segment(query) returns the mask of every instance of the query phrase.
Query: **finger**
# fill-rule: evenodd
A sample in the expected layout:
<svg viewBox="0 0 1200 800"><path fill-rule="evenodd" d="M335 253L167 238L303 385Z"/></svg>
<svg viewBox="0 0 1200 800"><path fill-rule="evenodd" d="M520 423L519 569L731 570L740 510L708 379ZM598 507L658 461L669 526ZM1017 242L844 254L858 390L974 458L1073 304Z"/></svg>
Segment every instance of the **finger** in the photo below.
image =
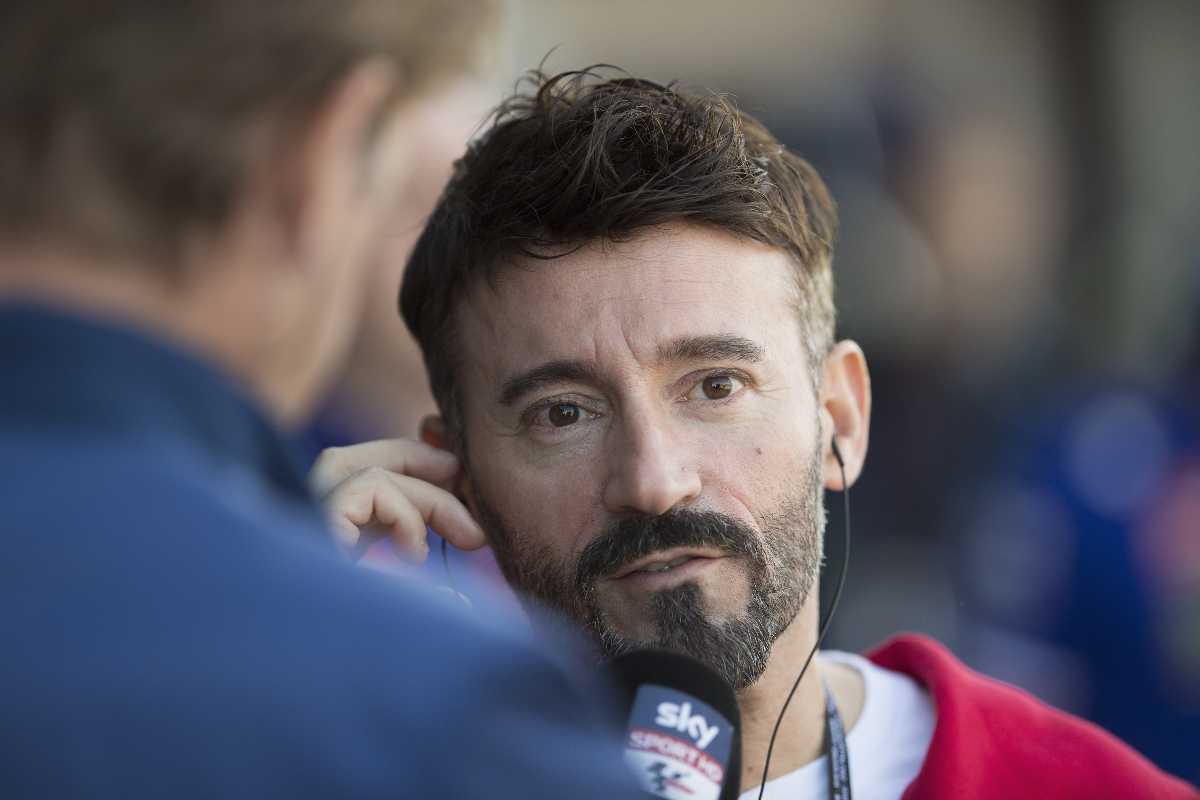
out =
<svg viewBox="0 0 1200 800"><path fill-rule="evenodd" d="M327 448L320 454L309 473L309 485L318 498L327 495L337 486L363 470L376 467L417 478L451 489L460 469L458 459L448 451L432 447L422 442L406 439L386 439L344 447Z"/></svg>
<svg viewBox="0 0 1200 800"><path fill-rule="evenodd" d="M325 500L331 526L339 541L350 550L359 547L364 527L383 526L404 558L419 563L424 560L428 552L425 521L417 508L391 479L392 474L380 468L365 471L342 483Z"/></svg>
<svg viewBox="0 0 1200 800"><path fill-rule="evenodd" d="M374 515L375 496L381 491L389 491L390 483L386 478L386 472L382 470L374 471L367 470L339 485L322 501L333 529L341 543L351 547L356 545L361 535L360 529L370 523Z"/></svg>
<svg viewBox="0 0 1200 800"><path fill-rule="evenodd" d="M415 478L388 473L389 479L402 491L404 496L416 507L426 524L457 548L461 550L477 550L486 544L485 533L459 499L446 490Z"/></svg>
<svg viewBox="0 0 1200 800"><path fill-rule="evenodd" d="M376 521L389 529L396 550L404 559L417 564L423 563L428 556L429 550L426 524L417 507L404 495L397 491L390 491L376 495L374 503L374 516Z"/></svg>
<svg viewBox="0 0 1200 800"><path fill-rule="evenodd" d="M362 535L359 527L340 514L328 513L329 524L339 544L348 551L355 549Z"/></svg>
<svg viewBox="0 0 1200 800"><path fill-rule="evenodd" d="M400 522L402 511L401 500L412 506L420 519L418 531L412 523L406 523L396 534L402 537L400 544L407 549L417 547L416 541L420 539L420 548L425 549L425 524L429 526L459 549L468 550L478 549L485 544L484 534L463 504L450 492L416 478L399 475L377 467L361 472L335 488L324 501L339 536L343 541L356 541L356 535L350 532L348 526L358 529L375 521L391 526ZM387 519L379 519L380 512L389 515Z"/></svg>

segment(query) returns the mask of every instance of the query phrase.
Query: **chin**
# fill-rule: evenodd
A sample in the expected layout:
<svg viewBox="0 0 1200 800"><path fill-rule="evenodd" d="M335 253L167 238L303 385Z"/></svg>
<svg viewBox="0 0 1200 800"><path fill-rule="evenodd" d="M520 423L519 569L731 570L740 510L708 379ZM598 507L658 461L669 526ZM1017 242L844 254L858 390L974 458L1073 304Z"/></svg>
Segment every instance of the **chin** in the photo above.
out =
<svg viewBox="0 0 1200 800"><path fill-rule="evenodd" d="M765 671L776 636L769 615L761 603L749 602L727 610L712 609L710 603L712 597L697 582L687 581L650 595L634 620L620 625L620 618L602 613L595 615L590 624L604 654L610 657L632 650L651 648L668 650L692 657L711 667L736 689L743 689L757 681Z"/></svg>

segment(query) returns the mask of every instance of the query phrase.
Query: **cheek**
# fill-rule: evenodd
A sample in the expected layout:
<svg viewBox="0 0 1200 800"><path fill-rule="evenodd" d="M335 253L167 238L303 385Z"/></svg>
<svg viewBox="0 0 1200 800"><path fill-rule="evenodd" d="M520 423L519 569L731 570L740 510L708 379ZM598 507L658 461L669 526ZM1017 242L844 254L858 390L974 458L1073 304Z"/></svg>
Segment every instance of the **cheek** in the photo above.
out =
<svg viewBox="0 0 1200 800"><path fill-rule="evenodd" d="M804 480L806 466L816 445L815 425L797 424L784 428L774 425L770 431L745 432L737 442L721 449L720 465L712 463L705 466L705 481L712 495L725 496L742 509L742 518L759 521L764 513L772 510Z"/></svg>
<svg viewBox="0 0 1200 800"><path fill-rule="evenodd" d="M472 459L472 482L483 498L502 518L515 536L550 550L559 556L573 558L598 532L603 523L594 495L594 484L585 476L577 475L570 469L542 470L499 457L495 448L490 457L483 460Z"/></svg>

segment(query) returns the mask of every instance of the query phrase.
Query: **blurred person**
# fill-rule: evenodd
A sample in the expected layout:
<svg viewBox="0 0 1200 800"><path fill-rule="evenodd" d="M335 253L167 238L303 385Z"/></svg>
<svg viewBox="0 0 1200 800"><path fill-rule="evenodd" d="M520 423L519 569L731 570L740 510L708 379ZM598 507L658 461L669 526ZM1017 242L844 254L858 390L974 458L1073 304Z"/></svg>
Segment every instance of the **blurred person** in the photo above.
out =
<svg viewBox="0 0 1200 800"><path fill-rule="evenodd" d="M425 522L441 528L421 507L422 480L402 466L447 449L457 456L455 520L469 512L480 522L508 580L531 608L556 608L590 634L602 659L647 646L678 650L707 662L738 689L741 706L745 797L849 797L844 774L858 797L1195 797L1195 790L1164 773L1104 731L966 669L938 644L920 636L899 636L866 657L825 651L805 670L819 642L816 587L824 540L823 491L844 490L857 479L865 462L872 400L865 357L855 342L835 340L832 257L838 215L819 175L752 118L717 98L589 70L549 77L534 73L532 86L508 99L462 160L410 259L401 296L402 315L420 344L441 414L422 423L422 442L391 440L325 451L311 474L347 543L358 540L363 526L383 524L418 559L425 555ZM452 543L481 544L456 530L445 532Z"/></svg>
<svg viewBox="0 0 1200 800"><path fill-rule="evenodd" d="M401 185L396 209L386 225L387 236L361 285L362 303L350 346L338 375L329 382L329 392L309 433L318 453L324 447L375 438L417 435L420 420L437 409L423 372L420 349L396 311L396 292L412 248L451 175L453 166L494 101L477 81L468 79L455 83L412 110L410 153L413 162Z"/></svg>
<svg viewBox="0 0 1200 800"><path fill-rule="evenodd" d="M971 623L963 640L965 658L980 668L1104 726L1169 771L1200 781L1197 747L1200 736L1200 535L1200 480L1195 429L1184 404L1164 393L1130 385L1092 384L1030 415L1028 433L1010 438L992 480L983 484L962 523L962 598Z"/></svg>
<svg viewBox="0 0 1200 800"><path fill-rule="evenodd" d="M455 162L494 102L477 79L469 77L441 90L412 110L409 152L412 164L403 179L396 207L385 226L386 237L360 285L361 304L347 353L313 419L304 428L299 438L308 464L325 448L371 439L417 435L420 420L437 409L424 374L419 347L396 312L396 294L408 256L448 180ZM519 614L518 608L488 551L454 551L448 554L449 565L462 580L479 579L498 600ZM363 554L359 563L379 569L414 574L412 566L387 538L376 542ZM444 565L439 563L417 568L435 580Z"/></svg>
<svg viewBox="0 0 1200 800"><path fill-rule="evenodd" d="M484 2L385 2L374 0L211 0L201 3L39 1L5 3L0 19L0 322L0 466L5 556L0 565L0 692L0 793L7 797L621 797L628 790L615 736L608 736L595 706L518 633L500 625L485 630L425 591L353 568L331 542L281 428L305 416L344 350L361 302L361 283L407 173L420 99L469 63L495 14ZM467 547L482 532L429 494L411 494L444 532L461 531ZM404 467L427 481L448 479L457 467L453 457L430 452Z"/></svg>
<svg viewBox="0 0 1200 800"><path fill-rule="evenodd" d="M1061 376L1043 409L1027 416L1022 434L1008 437L995 470L963 515L963 598L972 623L964 647L967 658L987 671L1098 722L1170 771L1200 782L1200 590L1200 414L1195 402L1197 369L1185 361L1180 373L1159 385L1104 376ZM1192 308L1200 307L1200 283L1180 287ZM1191 353L1200 355L1200 329L1191 315Z"/></svg>

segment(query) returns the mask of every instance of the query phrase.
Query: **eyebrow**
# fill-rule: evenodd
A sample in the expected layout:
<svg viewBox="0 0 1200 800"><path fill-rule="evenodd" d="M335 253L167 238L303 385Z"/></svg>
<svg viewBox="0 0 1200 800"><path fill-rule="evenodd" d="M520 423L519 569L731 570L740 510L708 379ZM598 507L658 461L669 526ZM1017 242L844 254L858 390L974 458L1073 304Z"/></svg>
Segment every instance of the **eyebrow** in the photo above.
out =
<svg viewBox="0 0 1200 800"><path fill-rule="evenodd" d="M683 337L660 345L657 354L660 362L675 362L709 360L730 360L751 363L759 362L763 359L765 351L761 345L747 338L730 334Z"/></svg>
<svg viewBox="0 0 1200 800"><path fill-rule="evenodd" d="M730 334L686 336L661 344L657 349L657 357L660 363L673 363L708 360L730 360L753 364L762 360L765 352L763 347L750 339ZM598 385L601 381L596 368L588 363L576 360L554 360L514 376L503 383L499 395L500 405L510 406L523 396L549 385L570 382Z"/></svg>
<svg viewBox="0 0 1200 800"><path fill-rule="evenodd" d="M567 360L548 362L505 381L499 395L499 402L503 405L512 405L517 399L542 387L560 382L600 383L595 368L583 361Z"/></svg>

